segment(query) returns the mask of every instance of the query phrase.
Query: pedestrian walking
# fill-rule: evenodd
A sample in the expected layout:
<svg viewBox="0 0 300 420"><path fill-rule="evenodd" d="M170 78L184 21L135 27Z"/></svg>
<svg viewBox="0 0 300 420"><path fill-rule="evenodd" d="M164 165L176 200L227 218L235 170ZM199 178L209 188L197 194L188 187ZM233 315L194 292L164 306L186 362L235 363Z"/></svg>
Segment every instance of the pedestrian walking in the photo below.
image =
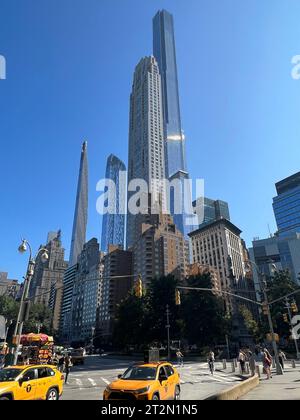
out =
<svg viewBox="0 0 300 420"><path fill-rule="evenodd" d="M68 355L66 355L64 359L64 363L65 371L64 369L65 375L65 384L67 384L68 378L70 371L70 369L72 365L72 361L70 356Z"/></svg>
<svg viewBox="0 0 300 420"><path fill-rule="evenodd" d="M242 350L239 351L238 360L240 364L241 372L243 374L245 374L246 355Z"/></svg>
<svg viewBox="0 0 300 420"><path fill-rule="evenodd" d="M279 352L279 361L282 368L284 371L285 364L284 366L284 362L288 359L287 358L284 352L280 349Z"/></svg>
<svg viewBox="0 0 300 420"><path fill-rule="evenodd" d="M271 377L272 378L271 368L272 364L272 357L268 350L265 347L262 352L262 359L264 372L267 376L268 381Z"/></svg>
<svg viewBox="0 0 300 420"><path fill-rule="evenodd" d="M183 364L183 355L180 350L179 348L178 351L176 353L177 358L177 362L179 366L183 366L184 362Z"/></svg>
<svg viewBox="0 0 300 420"><path fill-rule="evenodd" d="M58 363L58 370L61 372L65 371L64 370L64 358L62 355L60 358L59 356Z"/></svg>
<svg viewBox="0 0 300 420"><path fill-rule="evenodd" d="M249 349L248 349L246 354L247 358L247 360L249 363L250 370L252 378L256 373L256 357L255 353L254 353Z"/></svg>
<svg viewBox="0 0 300 420"><path fill-rule="evenodd" d="M209 368L211 375L215 375L214 374L215 366L214 368L215 360L215 355L213 351L210 351L208 355L208 362Z"/></svg>

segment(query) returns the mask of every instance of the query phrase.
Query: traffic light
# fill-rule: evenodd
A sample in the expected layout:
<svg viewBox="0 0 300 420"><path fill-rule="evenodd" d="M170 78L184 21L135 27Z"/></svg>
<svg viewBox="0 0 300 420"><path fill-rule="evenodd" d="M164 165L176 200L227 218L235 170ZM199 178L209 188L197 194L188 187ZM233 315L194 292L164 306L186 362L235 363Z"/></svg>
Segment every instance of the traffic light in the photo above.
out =
<svg viewBox="0 0 300 420"><path fill-rule="evenodd" d="M288 314L283 314L283 319L285 323L289 323Z"/></svg>
<svg viewBox="0 0 300 420"><path fill-rule="evenodd" d="M262 309L264 315L269 315L269 308L268 304L264 303L263 302Z"/></svg>
<svg viewBox="0 0 300 420"><path fill-rule="evenodd" d="M291 305L291 308L293 313L297 313L298 311L298 307L296 303L297 302L293 302Z"/></svg>
<svg viewBox="0 0 300 420"><path fill-rule="evenodd" d="M143 294L143 288L142 277L139 275L135 285L135 293L136 297L141 298L142 298Z"/></svg>
<svg viewBox="0 0 300 420"><path fill-rule="evenodd" d="M175 301L176 305L179 305L177 306L181 305L181 297L180 292L177 288L175 291Z"/></svg>

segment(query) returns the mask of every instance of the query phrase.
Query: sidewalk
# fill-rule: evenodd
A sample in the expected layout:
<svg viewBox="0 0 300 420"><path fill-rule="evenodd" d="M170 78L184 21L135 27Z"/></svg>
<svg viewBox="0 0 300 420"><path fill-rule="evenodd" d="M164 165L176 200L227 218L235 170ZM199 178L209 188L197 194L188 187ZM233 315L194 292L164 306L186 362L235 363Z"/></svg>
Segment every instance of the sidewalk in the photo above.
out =
<svg viewBox="0 0 300 420"><path fill-rule="evenodd" d="M265 380L265 375L262 376L260 385L239 400L300 400L300 370L298 366L297 368L292 370L288 369L282 376L278 376L273 372L273 378L269 380Z"/></svg>

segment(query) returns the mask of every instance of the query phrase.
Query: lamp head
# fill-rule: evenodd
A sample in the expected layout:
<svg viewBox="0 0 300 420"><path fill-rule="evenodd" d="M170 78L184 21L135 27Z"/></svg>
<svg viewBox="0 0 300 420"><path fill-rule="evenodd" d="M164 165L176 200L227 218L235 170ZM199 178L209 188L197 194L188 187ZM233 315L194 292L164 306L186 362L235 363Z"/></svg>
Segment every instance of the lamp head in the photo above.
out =
<svg viewBox="0 0 300 420"><path fill-rule="evenodd" d="M22 243L21 244L18 248L18 251L22 254L26 252L27 251L27 247L26 240L24 239L22 239Z"/></svg>
<svg viewBox="0 0 300 420"><path fill-rule="evenodd" d="M44 250L41 256L41 259L42 263L46 263L49 259L49 255L47 251L45 250Z"/></svg>

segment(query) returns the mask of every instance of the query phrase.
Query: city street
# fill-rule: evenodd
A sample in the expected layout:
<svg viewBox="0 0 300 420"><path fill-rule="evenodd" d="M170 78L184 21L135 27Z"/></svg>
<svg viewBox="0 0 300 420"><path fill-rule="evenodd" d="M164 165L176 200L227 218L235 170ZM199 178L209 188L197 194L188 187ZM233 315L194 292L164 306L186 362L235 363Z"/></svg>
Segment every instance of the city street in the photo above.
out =
<svg viewBox="0 0 300 420"><path fill-rule="evenodd" d="M86 358L86 362L84 366L77 366L72 368L67 385L65 385L62 400L89 400L102 399L103 392L106 386L116 378L118 374L123 373L128 366L134 361L115 359L97 356L91 356ZM181 376L181 384L182 390L180 399L201 400L217 392L237 384L242 379L236 374L232 374L229 367L225 372L221 363L216 363L216 373L211 377L206 363L192 362L187 362L183 367L179 367L178 370Z"/></svg>

